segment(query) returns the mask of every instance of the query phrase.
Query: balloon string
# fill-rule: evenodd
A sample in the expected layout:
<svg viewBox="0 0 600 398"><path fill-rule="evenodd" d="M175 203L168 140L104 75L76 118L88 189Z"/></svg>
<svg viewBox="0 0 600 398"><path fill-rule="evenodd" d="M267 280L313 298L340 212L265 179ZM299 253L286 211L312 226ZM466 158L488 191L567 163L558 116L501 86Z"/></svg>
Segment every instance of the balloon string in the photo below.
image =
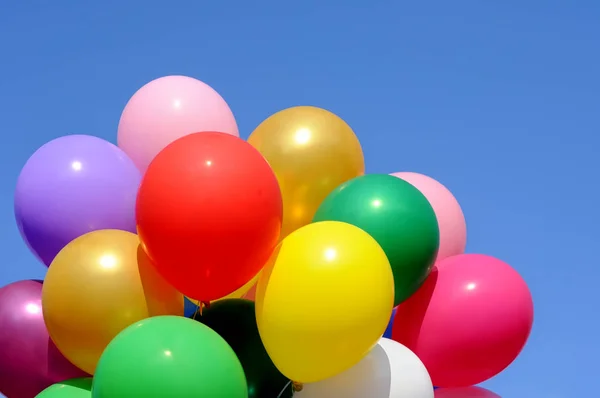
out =
<svg viewBox="0 0 600 398"><path fill-rule="evenodd" d="M289 381L288 382L281 391L276 398L281 398L286 389L287 389L292 382L291 380Z"/></svg>
<svg viewBox="0 0 600 398"><path fill-rule="evenodd" d="M202 316L203 312L203 307L210 308L210 302L206 302L198 301L198 304L196 305L196 309L192 318L196 318L198 315Z"/></svg>
<svg viewBox="0 0 600 398"><path fill-rule="evenodd" d="M198 315L199 313L201 316L201 304L199 301L197 305L196 303L196 308L192 318L195 319Z"/></svg>

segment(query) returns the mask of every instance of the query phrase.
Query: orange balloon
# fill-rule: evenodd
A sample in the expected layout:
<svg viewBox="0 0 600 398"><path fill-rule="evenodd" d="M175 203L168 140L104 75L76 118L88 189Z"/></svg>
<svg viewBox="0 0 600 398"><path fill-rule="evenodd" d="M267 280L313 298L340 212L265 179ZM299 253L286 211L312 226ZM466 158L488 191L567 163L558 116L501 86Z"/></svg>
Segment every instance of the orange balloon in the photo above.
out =
<svg viewBox="0 0 600 398"><path fill-rule="evenodd" d="M364 174L365 170L364 156L359 140L349 125L338 116L324 109L310 106L297 106L277 112L262 122L250 135L248 142L260 152L269 163L277 177L283 200L283 221L280 237L280 241L294 231L312 222L315 212L326 197L338 186L347 181Z"/></svg>
<svg viewBox="0 0 600 398"><path fill-rule="evenodd" d="M98 359L111 340L121 331L132 324L148 317L160 315L183 315L183 296L159 275L140 246L137 235L119 230L101 230L88 233L74 240L59 252L47 272L42 291L42 308L45 322L50 336L63 355L76 366L90 374L94 373Z"/></svg>

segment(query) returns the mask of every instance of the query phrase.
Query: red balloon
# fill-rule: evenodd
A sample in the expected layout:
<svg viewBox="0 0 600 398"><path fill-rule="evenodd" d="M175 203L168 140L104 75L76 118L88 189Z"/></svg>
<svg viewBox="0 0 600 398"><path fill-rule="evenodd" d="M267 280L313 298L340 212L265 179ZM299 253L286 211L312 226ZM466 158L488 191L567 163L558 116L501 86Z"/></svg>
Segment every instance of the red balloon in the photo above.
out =
<svg viewBox="0 0 600 398"><path fill-rule="evenodd" d="M398 306L393 323L392 338L412 350L425 365L436 387L464 387L478 384L500 373L518 356L528 339L533 323L533 303L531 294L525 282L517 272L507 264L490 256L475 254L464 254L450 257L438 262L420 289Z"/></svg>
<svg viewBox="0 0 600 398"><path fill-rule="evenodd" d="M249 281L261 270L278 242L282 221L283 206L281 192L275 175L264 157L247 142L235 136L216 132L203 132L184 136L164 148L151 162L141 183L137 198L136 215L139 236L145 251L163 277L186 296L203 301L215 300L235 291Z"/></svg>

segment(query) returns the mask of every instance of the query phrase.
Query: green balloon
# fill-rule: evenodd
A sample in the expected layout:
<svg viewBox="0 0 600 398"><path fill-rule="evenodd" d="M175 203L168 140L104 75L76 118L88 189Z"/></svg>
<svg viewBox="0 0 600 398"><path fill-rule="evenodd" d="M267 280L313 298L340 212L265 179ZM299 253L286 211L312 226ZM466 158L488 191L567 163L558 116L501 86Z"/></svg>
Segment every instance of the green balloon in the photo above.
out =
<svg viewBox="0 0 600 398"><path fill-rule="evenodd" d="M390 262L394 276L395 290L395 306L407 299L419 288L429 274L435 260L439 246L439 230L436 215L427 198L416 188L404 180L390 175L380 174L372 174L355 178L336 188L324 201L317 210L312 222L325 221L342 221L356 226L367 232L378 242L385 252Z"/></svg>
<svg viewBox="0 0 600 398"><path fill-rule="evenodd" d="M91 398L92 378L77 378L60 382L50 386L38 394L36 398Z"/></svg>
<svg viewBox="0 0 600 398"><path fill-rule="evenodd" d="M253 301L242 299L226 299L212 303L208 309L203 310L202 315L196 313L194 318L218 333L232 348L237 355L244 369L250 398L275 397L285 398L292 397L293 393L292 386L288 378L282 375L272 362L265 349L259 334L255 314L255 305Z"/></svg>
<svg viewBox="0 0 600 398"><path fill-rule="evenodd" d="M158 316L143 320L125 329L114 338L102 354L95 371L92 392L92 398L170 397L175 398L205 397L224 398L248 398L248 393L243 368L230 346L215 332L206 326L187 318L174 316Z"/></svg>

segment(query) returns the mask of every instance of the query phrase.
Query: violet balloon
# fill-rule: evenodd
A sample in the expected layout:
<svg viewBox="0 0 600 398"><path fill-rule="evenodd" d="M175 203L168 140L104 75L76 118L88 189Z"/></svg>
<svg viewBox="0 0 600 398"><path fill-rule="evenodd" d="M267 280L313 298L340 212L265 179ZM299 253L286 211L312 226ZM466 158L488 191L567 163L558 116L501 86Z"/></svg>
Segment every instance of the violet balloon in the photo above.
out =
<svg viewBox="0 0 600 398"><path fill-rule="evenodd" d="M137 192L141 179L141 173L123 151L109 142L96 137L84 135L71 135L55 139L42 146L31 156L23 168L18 179L15 195L15 215L21 235L31 250L45 265L49 266L58 252L72 240L88 232L103 229L118 229L136 233L135 204Z"/></svg>
<svg viewBox="0 0 600 398"><path fill-rule="evenodd" d="M8 397L32 398L51 385L68 379L87 376L84 372L77 368L65 359L50 339L44 323L41 305L42 282L25 279L0 288L0 392Z"/></svg>

